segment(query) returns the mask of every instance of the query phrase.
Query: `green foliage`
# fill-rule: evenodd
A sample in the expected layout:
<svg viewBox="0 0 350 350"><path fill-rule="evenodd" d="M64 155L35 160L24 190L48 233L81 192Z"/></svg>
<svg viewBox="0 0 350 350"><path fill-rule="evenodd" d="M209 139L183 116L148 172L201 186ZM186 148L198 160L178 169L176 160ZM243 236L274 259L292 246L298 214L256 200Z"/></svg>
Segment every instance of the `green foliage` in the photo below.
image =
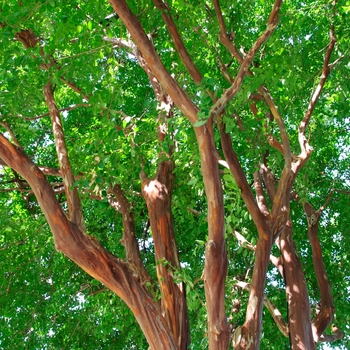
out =
<svg viewBox="0 0 350 350"><path fill-rule="evenodd" d="M177 109L168 125L171 134L162 146L157 140L158 110L151 83L129 48L115 46L108 38L130 39L119 19L105 26L103 20L114 11L106 1L31 1L7 1L1 5L0 23L0 122L8 123L24 149L37 165L58 168L58 163L50 121L41 88L51 79L55 86L55 97L62 114L66 141L73 171L77 177L75 185L79 189L88 233L98 238L104 247L120 258L126 257L120 241L123 231L121 215L108 205L108 185L120 184L132 206L142 258L150 274L155 277L154 249L149 228L147 209L142 197L139 173L143 168L150 177L155 175L159 152L174 145L175 179L172 210L182 269L177 271L177 279L186 283L193 349L207 349L205 300L202 276L207 233L206 202L194 129ZM333 23L338 41L331 62L343 57L334 67L310 123L308 133L314 152L306 166L298 176L294 187L304 202L308 201L317 209L323 205L331 189L336 189L321 219L320 238L329 279L332 285L336 311L335 324L345 332L345 338L333 344L335 350L349 348L350 231L349 200L350 175L349 58L350 34L348 22L350 2L338 2L334 16L330 1L317 0L308 4L301 1L283 2L278 29L255 57L254 77L246 77L240 91L227 107L223 119L249 183L253 182L253 173L268 151L268 165L279 179L284 158L266 142L269 135L280 138L276 124L264 117L267 110L262 101L256 101L260 114L255 115L250 111L251 96L262 83L266 84L278 107L291 138L291 147L295 155L299 153L298 126L307 108L311 93L318 82L329 37L329 28ZM51 234L36 201L28 188L24 192L12 191L14 173L0 164L0 349L147 349L148 345L130 310L114 295L55 250ZM239 67L218 40L219 28L211 2L169 0L170 10L190 55L204 77L201 86L194 85L175 49L159 13L149 1L127 1L144 26L165 66L199 108L197 128L207 123L212 100L207 91L213 91L218 98L230 85L221 75L218 58L227 66L227 72L233 77ZM232 300L241 300L241 310L236 313L228 311L229 320L234 328L243 323L248 294L235 286L235 278L250 280L254 257L253 252L239 245L232 232L237 229L252 245L256 244L256 231L233 177L220 166L224 191L227 249L229 261L226 289L227 310L232 310ZM239 48L246 52L265 28L272 1L220 1L228 31L233 32ZM307 220L300 204L292 201L292 216L296 242L304 267L314 314L319 297L307 236ZM273 320L265 308L261 349L289 348L288 339L279 334ZM266 285L266 294L286 318L284 282L271 265ZM14 36L21 30L30 28L40 38L43 52L38 47L26 49ZM76 83L80 93L68 87L61 79ZM218 130L214 134L219 154L222 154ZM66 207L65 195L57 195L62 205ZM61 182L60 178L50 176L50 183ZM55 64L48 70L43 69L52 59Z"/></svg>

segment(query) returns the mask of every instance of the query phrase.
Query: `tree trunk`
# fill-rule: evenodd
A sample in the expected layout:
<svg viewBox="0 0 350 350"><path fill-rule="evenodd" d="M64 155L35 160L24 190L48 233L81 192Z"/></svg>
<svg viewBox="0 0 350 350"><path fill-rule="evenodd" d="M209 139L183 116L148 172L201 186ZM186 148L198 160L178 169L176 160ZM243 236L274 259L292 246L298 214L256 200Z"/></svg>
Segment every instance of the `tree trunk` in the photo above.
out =
<svg viewBox="0 0 350 350"><path fill-rule="evenodd" d="M260 349L260 341L262 326L262 314L264 302L264 289L267 271L270 258L270 254L272 245L272 239L268 240L259 237L256 248L255 253L256 254L252 278L250 293L246 315L246 320L242 327L239 327L235 330L233 340L233 348L239 350L256 350Z"/></svg>
<svg viewBox="0 0 350 350"><path fill-rule="evenodd" d="M173 172L175 164L170 160L160 162L156 176L153 180L147 178L143 172L141 173L142 185L142 192L147 204L154 243L157 273L161 291L161 300L162 312L175 338L180 349L186 350L190 343L190 333L187 309L186 296L184 283L177 284L174 280L174 269L180 268L178 253L172 219L171 204L174 177Z"/></svg>
<svg viewBox="0 0 350 350"><path fill-rule="evenodd" d="M225 285L227 270L227 259L224 232L224 210L223 197L216 152L210 121L203 127L195 129L201 157L201 167L208 205L208 239L205 256L204 279L204 283L208 316L208 327L209 349L221 350L227 350L229 343L230 333L226 317L224 300L225 296Z"/></svg>
<svg viewBox="0 0 350 350"><path fill-rule="evenodd" d="M292 238L292 228L291 221L289 220L280 237L280 245L281 253L283 258L284 274L286 289L288 308L288 316L291 346L293 350L299 349L308 350L317 349L313 337L311 323L310 306L306 283L300 259L297 255L294 242Z"/></svg>

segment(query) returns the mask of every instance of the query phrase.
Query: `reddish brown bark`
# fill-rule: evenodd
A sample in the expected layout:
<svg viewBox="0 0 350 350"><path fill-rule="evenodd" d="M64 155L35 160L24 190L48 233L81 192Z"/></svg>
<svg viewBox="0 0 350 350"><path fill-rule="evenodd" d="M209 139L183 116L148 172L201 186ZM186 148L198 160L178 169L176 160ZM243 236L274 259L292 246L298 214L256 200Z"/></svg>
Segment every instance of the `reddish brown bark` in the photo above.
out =
<svg viewBox="0 0 350 350"><path fill-rule="evenodd" d="M206 257L204 277L208 317L209 349L227 349L229 341L229 330L226 318L224 302L224 296L227 265L226 249L224 235L224 212L222 191L216 156L216 151L212 133L211 126L205 125L195 129L198 144L201 158L201 166L208 205L208 243L206 251ZM165 68L149 40L136 16L131 12L124 0L110 0L111 5L124 23L151 70L161 85L167 92L176 105L186 116L193 125L198 119L197 115L198 109L180 87Z"/></svg>
<svg viewBox="0 0 350 350"><path fill-rule="evenodd" d="M124 0L109 0L110 3L115 11L123 22L133 39L136 45L141 52L143 57L147 63L149 67L160 83L170 96L176 105L187 117L191 123L195 123L198 120L197 115L198 110L196 107L186 94L179 86L175 80L166 69L163 64L153 46L148 38L136 16L133 14Z"/></svg>
<svg viewBox="0 0 350 350"><path fill-rule="evenodd" d="M246 315L246 320L243 326L239 327L235 330L232 342L234 349L244 350L249 349L260 349L260 341L262 326L262 314L264 299L264 288L269 260L270 260L270 254L272 243L272 237L269 241L263 238L259 238L256 248L255 255L255 260L250 293Z"/></svg>
<svg viewBox="0 0 350 350"><path fill-rule="evenodd" d="M157 305L150 296L145 287L140 281L138 276L130 269L126 263L112 255L103 248L96 239L85 234L76 225L69 221L60 206L50 185L43 174L25 154L23 150L11 144L4 136L0 133L0 157L6 164L17 172L29 183L48 222L54 238L56 249L63 253L93 277L117 294L128 306L133 313L152 349L178 349L175 339Z"/></svg>
<svg viewBox="0 0 350 350"><path fill-rule="evenodd" d="M291 223L289 220L280 237L280 245L281 253L283 258L284 274L286 289L288 309L288 319L290 335L290 340L292 349L301 349L308 350L317 349L313 338L311 324L311 313L306 283L300 259L296 253L294 242L292 238L292 228Z"/></svg>
<svg viewBox="0 0 350 350"><path fill-rule="evenodd" d="M303 206L308 218L308 236L312 250L312 258L320 294L320 308L319 312L313 320L312 323L314 335L314 339L317 343L321 338L324 332L333 320L335 309L332 296L331 288L323 260L322 249L318 237L318 227L321 211L316 211L307 201Z"/></svg>
<svg viewBox="0 0 350 350"><path fill-rule="evenodd" d="M195 128L201 159L201 167L208 205L208 238L205 255L204 282L208 320L209 349L228 349L229 337L230 333L226 317L224 300L225 294L225 285L227 270L227 264L226 245L224 235L224 211L223 198L220 175L218 170L218 166L215 146L209 121L204 128Z"/></svg>
<svg viewBox="0 0 350 350"><path fill-rule="evenodd" d="M180 267L171 210L171 203L174 178L173 172L174 168L174 163L170 160L159 162L157 174L154 179L148 179L143 171L141 174L142 186L142 192L147 204L154 244L157 274L161 292L161 302L163 314L169 325L180 349L187 349L190 342L189 322L188 318L185 289L183 283L177 284L174 280L174 270Z"/></svg>
<svg viewBox="0 0 350 350"><path fill-rule="evenodd" d="M131 211L129 203L124 193L119 185L116 185L108 191L114 195L117 201L116 205L118 210L122 215L123 228L124 232L122 237L121 242L125 248L126 254L126 261L130 268L135 271L140 278L143 284L147 282L152 283L151 279L142 261L138 243L135 233L135 225L133 212ZM113 208L116 206L112 204Z"/></svg>
<svg viewBox="0 0 350 350"><path fill-rule="evenodd" d="M157 8L161 11L161 15L166 25L171 37L177 52L186 68L193 80L197 84L201 84L202 76L198 69L192 60L182 40L174 22L169 10L168 5L161 0L153 0L153 2Z"/></svg>
<svg viewBox="0 0 350 350"><path fill-rule="evenodd" d="M55 101L51 81L47 85L43 87L43 91L46 103L48 107L51 119L57 154L63 181L68 205L69 218L74 223L82 230L84 230L85 226L83 218L81 205L77 190L74 186L75 179L71 167L68 154L61 120L59 111Z"/></svg>

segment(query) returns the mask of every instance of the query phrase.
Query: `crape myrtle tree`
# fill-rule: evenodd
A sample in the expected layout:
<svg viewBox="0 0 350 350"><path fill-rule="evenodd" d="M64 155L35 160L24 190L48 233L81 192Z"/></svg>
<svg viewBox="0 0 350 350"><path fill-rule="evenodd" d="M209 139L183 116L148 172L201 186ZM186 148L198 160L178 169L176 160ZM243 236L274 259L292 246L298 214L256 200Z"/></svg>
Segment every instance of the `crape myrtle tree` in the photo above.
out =
<svg viewBox="0 0 350 350"><path fill-rule="evenodd" d="M349 214L350 177L348 160L350 119L348 100L350 71L349 58L350 36L347 20L350 3L321 0L312 2L286 1L123 1L82 1L28 0L3 2L0 8L0 43L2 56L0 75L0 191L1 210L0 261L0 347L8 349L188 349L315 349L328 341L346 349L349 344Z"/></svg>

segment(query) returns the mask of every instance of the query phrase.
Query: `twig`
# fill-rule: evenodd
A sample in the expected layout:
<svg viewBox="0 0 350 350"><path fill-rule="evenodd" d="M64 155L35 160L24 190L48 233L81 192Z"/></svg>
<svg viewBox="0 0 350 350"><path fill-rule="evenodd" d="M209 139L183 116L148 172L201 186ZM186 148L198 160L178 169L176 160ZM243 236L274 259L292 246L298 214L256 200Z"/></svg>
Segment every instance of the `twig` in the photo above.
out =
<svg viewBox="0 0 350 350"><path fill-rule="evenodd" d="M3 126L10 135L13 141L13 143L20 147L22 146L20 144L14 133L8 124L5 122L0 121L0 125Z"/></svg>
<svg viewBox="0 0 350 350"><path fill-rule="evenodd" d="M92 105L85 103L81 103L83 104L77 104L73 106L63 108L59 109L59 112L70 111L80 107L89 107ZM27 121L35 120L40 119L44 117L48 116L51 114L48 112L39 116L31 117L27 117L20 115L15 115Z"/></svg>

